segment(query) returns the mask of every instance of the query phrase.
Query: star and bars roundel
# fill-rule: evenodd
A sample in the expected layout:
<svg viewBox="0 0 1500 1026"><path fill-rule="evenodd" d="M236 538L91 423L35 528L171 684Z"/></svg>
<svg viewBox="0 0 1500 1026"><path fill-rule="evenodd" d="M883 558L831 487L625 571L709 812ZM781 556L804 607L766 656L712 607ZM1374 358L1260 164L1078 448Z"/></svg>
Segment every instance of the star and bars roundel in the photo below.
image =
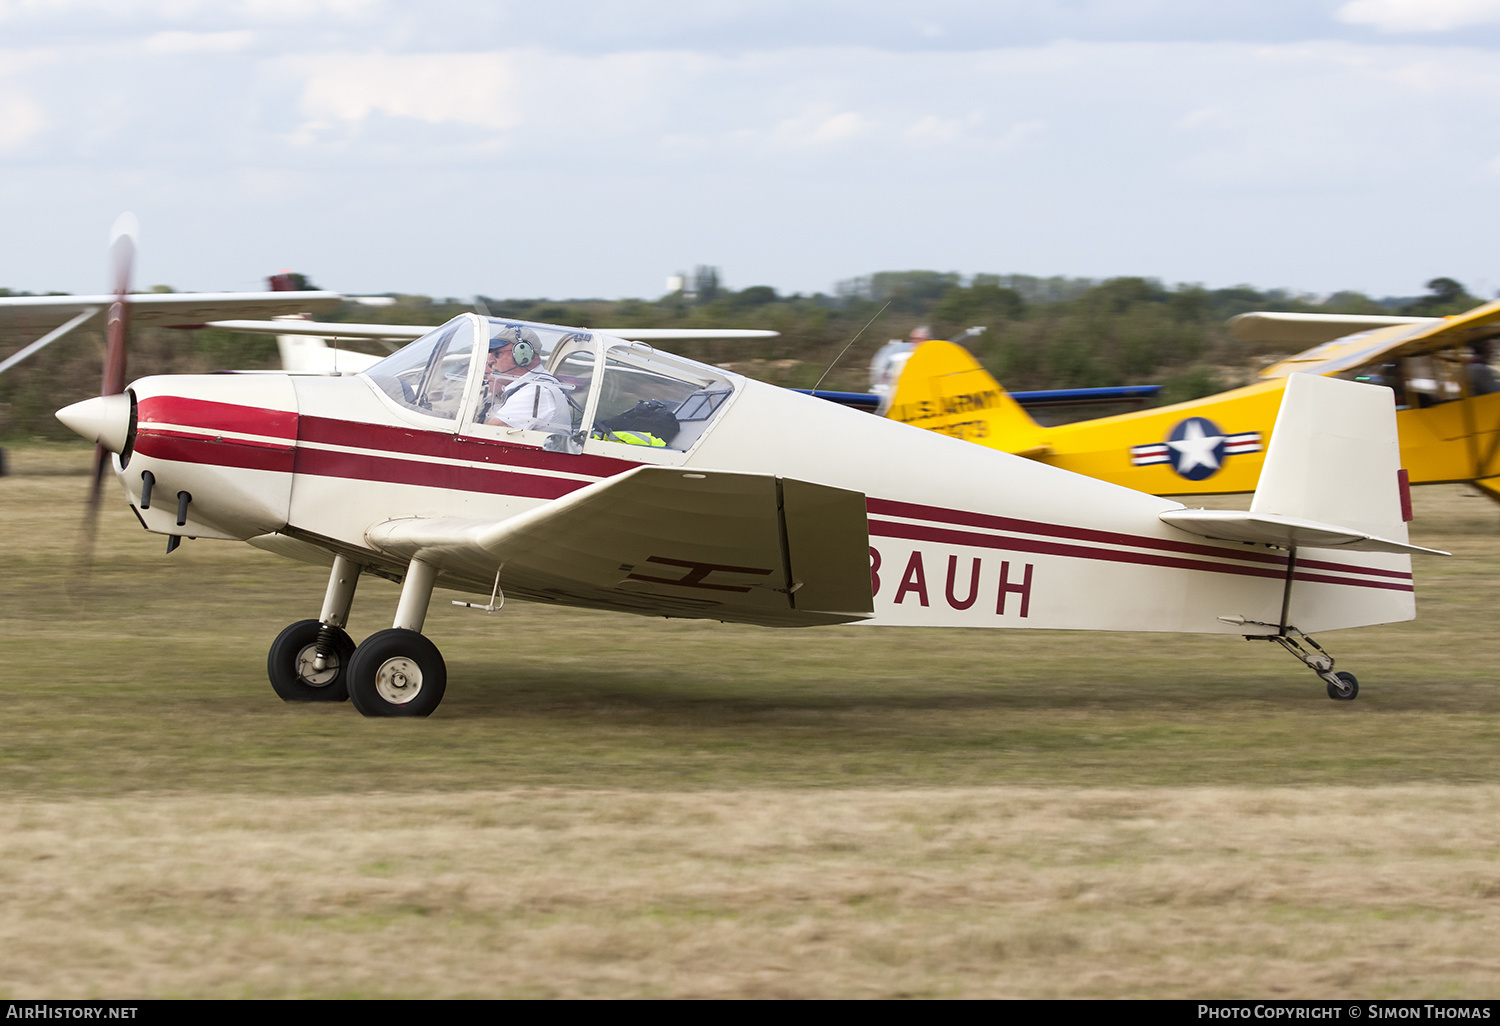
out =
<svg viewBox="0 0 1500 1026"><path fill-rule="evenodd" d="M1257 452L1262 449L1260 432L1226 434L1214 422L1202 417L1190 417L1176 424L1164 442L1130 447L1131 466L1144 466L1168 463L1179 476L1192 481L1204 480L1219 471L1229 455Z"/></svg>

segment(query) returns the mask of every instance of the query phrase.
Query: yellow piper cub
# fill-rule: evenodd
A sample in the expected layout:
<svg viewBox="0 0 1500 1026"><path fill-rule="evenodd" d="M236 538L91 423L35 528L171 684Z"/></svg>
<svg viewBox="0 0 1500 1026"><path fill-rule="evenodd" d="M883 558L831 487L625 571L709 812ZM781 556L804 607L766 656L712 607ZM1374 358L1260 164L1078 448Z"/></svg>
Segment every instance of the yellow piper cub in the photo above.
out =
<svg viewBox="0 0 1500 1026"><path fill-rule="evenodd" d="M1210 397L1159 408L1051 427L1040 426L962 346L942 341L924 342L908 358L891 396L887 417L1143 491L1169 495L1254 492L1289 376L1301 372L1390 386L1395 396L1402 463L1412 483L1469 482L1500 502L1500 394L1489 361L1491 340L1500 334L1500 300L1458 316L1438 318L1380 317L1270 313L1243 314L1229 322L1233 334L1246 341L1320 342L1314 347L1262 370L1256 383Z"/></svg>

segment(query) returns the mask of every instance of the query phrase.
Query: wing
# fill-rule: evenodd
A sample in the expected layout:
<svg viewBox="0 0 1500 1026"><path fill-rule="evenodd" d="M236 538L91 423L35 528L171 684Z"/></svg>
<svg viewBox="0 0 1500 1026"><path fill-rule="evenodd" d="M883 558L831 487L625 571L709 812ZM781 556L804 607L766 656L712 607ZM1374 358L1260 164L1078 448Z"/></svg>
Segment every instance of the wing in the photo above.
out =
<svg viewBox="0 0 1500 1026"><path fill-rule="evenodd" d="M1234 316L1226 323L1230 333L1242 341L1291 344L1307 346L1317 345L1376 328L1437 322L1443 318L1372 315L1349 315L1256 311Z"/></svg>
<svg viewBox="0 0 1500 1026"><path fill-rule="evenodd" d="M241 332L310 336L326 338L351 338L395 341L416 339L436 325L367 324L303 321L225 320L205 326ZM772 338L779 336L779 332L767 330L735 329L662 329L640 328L598 328L589 330L629 341L735 340Z"/></svg>
<svg viewBox="0 0 1500 1026"><path fill-rule="evenodd" d="M247 315L267 317L290 314L332 311L342 303L343 297L338 293L323 291L289 291L256 293L201 293L131 294L129 298L132 325L201 325L206 322ZM44 296L0 297L0 328L48 329L56 327L89 309L106 310L116 300L113 295L91 296Z"/></svg>
<svg viewBox="0 0 1500 1026"><path fill-rule="evenodd" d="M1012 398L1023 407L1073 406L1127 403L1136 404L1145 402L1159 395L1162 385L1143 385L1042 390L1009 393ZM822 390L792 389L797 392L867 412L877 412L882 398L879 394Z"/></svg>
<svg viewBox="0 0 1500 1026"><path fill-rule="evenodd" d="M766 475L690 470L666 467L639 467L503 521L410 518L383 522L367 531L367 542L383 554L405 560L416 558L439 567L443 585L488 594L499 570L499 588L513 597L652 615L704 618L769 626L797 626L853 622L873 615L865 498L861 493Z"/></svg>
<svg viewBox="0 0 1500 1026"><path fill-rule="evenodd" d="M275 320L231 319L216 319L205 324L184 326L205 327L236 332L293 336L307 336L319 338L362 339L389 341L412 341L432 330L433 325L380 324L325 322L295 319Z"/></svg>
<svg viewBox="0 0 1500 1026"><path fill-rule="evenodd" d="M1264 369L1259 376L1265 378L1284 377L1293 373L1332 375L1377 363L1383 363L1500 336L1500 300L1480 306L1462 315L1437 318L1383 318L1387 325L1329 341Z"/></svg>

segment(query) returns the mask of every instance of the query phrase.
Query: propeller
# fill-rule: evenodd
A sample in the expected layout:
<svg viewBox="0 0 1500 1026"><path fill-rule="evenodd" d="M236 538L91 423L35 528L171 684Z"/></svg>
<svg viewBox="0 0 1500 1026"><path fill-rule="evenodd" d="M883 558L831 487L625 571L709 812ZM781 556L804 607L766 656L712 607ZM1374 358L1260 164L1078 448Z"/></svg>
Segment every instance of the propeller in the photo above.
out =
<svg viewBox="0 0 1500 1026"><path fill-rule="evenodd" d="M105 351L100 392L101 396L121 395L125 390L129 317L129 292L134 265L139 224L134 214L126 212L117 218L110 232L109 261L114 299L108 310L104 329ZM92 479L83 532L81 560L84 567L91 565L104 476L111 450L96 442Z"/></svg>

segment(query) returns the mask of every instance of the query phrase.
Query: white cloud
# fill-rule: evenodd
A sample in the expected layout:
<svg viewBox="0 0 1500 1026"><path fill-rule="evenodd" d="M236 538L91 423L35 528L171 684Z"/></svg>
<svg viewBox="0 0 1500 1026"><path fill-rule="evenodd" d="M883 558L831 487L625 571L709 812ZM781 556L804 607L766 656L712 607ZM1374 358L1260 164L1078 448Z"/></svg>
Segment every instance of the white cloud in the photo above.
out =
<svg viewBox="0 0 1500 1026"><path fill-rule="evenodd" d="M0 94L0 152L17 149L39 135L46 126L46 119L40 106L26 97L15 95Z"/></svg>
<svg viewBox="0 0 1500 1026"><path fill-rule="evenodd" d="M1014 123L996 142L997 148L1004 150L1017 148L1042 135L1046 130L1047 125L1045 121L1038 119L1033 119Z"/></svg>
<svg viewBox="0 0 1500 1026"><path fill-rule="evenodd" d="M230 4L213 0L0 0L0 19L25 17L39 20L48 16L65 16L83 12L134 19L153 18L176 20L206 16L221 21L243 19L283 23L327 16L345 18L363 15L382 5L382 0L239 0Z"/></svg>
<svg viewBox="0 0 1500 1026"><path fill-rule="evenodd" d="M302 61L307 77L300 104L303 113L319 122L338 121L358 123L375 113L433 123L457 123L498 130L516 127L521 121L516 98L518 83L513 64L504 53L480 54L347 55L319 57Z"/></svg>
<svg viewBox="0 0 1500 1026"><path fill-rule="evenodd" d="M1351 0L1338 9L1337 17L1345 23L1371 25L1384 32L1438 32L1500 20L1500 0Z"/></svg>
<svg viewBox="0 0 1500 1026"><path fill-rule="evenodd" d="M145 52L156 55L172 55L237 52L252 46L256 39L256 33L240 29L239 31L208 32L170 31L157 33L147 38L143 45Z"/></svg>
<svg viewBox="0 0 1500 1026"><path fill-rule="evenodd" d="M943 117L929 114L921 118L906 129L903 134L906 139L914 144L926 146L951 144L956 141L983 121L983 113L975 111L963 117Z"/></svg>
<svg viewBox="0 0 1500 1026"><path fill-rule="evenodd" d="M1181 117L1175 124L1179 129L1190 130L1218 127L1225 125L1227 121L1226 111L1219 107L1213 106L1198 108Z"/></svg>
<svg viewBox="0 0 1500 1026"><path fill-rule="evenodd" d="M771 131L771 138L775 144L788 148L799 149L824 146L849 140L869 130L873 125L855 111L845 111L834 114L827 114L820 112L810 112L779 122Z"/></svg>

